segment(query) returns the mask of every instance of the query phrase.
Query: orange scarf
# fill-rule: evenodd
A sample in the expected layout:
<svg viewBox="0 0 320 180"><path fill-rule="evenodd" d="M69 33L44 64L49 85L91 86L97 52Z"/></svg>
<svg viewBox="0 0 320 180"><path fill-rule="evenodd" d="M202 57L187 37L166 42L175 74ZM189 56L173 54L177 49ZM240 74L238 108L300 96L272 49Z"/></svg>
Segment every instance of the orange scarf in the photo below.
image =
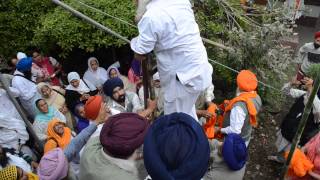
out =
<svg viewBox="0 0 320 180"><path fill-rule="evenodd" d="M308 171L313 171L311 170L315 167L314 166L312 163L300 149L295 149L294 153L292 157L288 171L288 175L292 177L296 176L301 177L305 177L303 176L307 175ZM285 152L284 157L287 159L289 152L287 152L289 151Z"/></svg>
<svg viewBox="0 0 320 180"><path fill-rule="evenodd" d="M68 127L64 127L64 132L62 136L58 135L54 130L54 126L58 123L64 123L59 120L54 118L54 119L49 122L47 130L47 141L44 148L44 153L45 153L53 149L58 147L62 149L66 148L69 143L70 143L71 139L71 131Z"/></svg>
<svg viewBox="0 0 320 180"><path fill-rule="evenodd" d="M218 127L222 127L223 120L223 116L219 115L216 114L216 111L218 108L215 104L211 104L208 108L207 111L213 116L209 119L207 119L207 121L203 126L203 128L208 139L214 139L212 138L221 139L223 137L221 133L216 134L215 130L216 124ZM224 109L221 104L218 109Z"/></svg>
<svg viewBox="0 0 320 180"><path fill-rule="evenodd" d="M246 104L250 118L250 124L255 127L257 126L257 121L256 117L257 113L258 113L252 100L252 98L256 98L257 97L257 93L255 91L253 92L244 92L242 93L238 96L229 101L228 104L225 109L225 113L230 112L233 107L234 104L241 101L245 103L247 103Z"/></svg>
<svg viewBox="0 0 320 180"><path fill-rule="evenodd" d="M257 126L257 121L256 119L257 111L251 99L257 97L257 93L255 92L245 92L243 93L231 100L226 100L218 107L214 104L210 105L207 110L210 113L214 115L209 119L207 119L207 121L203 126L203 128L208 139L214 139L212 138L220 139L224 138L222 133L216 133L215 131L215 127L217 126L221 128L222 128L224 119L226 112L232 111L231 110L234 104L241 101L245 102L250 116L250 124L255 127ZM223 117L222 115L218 115L217 116L216 111L218 108L224 111Z"/></svg>

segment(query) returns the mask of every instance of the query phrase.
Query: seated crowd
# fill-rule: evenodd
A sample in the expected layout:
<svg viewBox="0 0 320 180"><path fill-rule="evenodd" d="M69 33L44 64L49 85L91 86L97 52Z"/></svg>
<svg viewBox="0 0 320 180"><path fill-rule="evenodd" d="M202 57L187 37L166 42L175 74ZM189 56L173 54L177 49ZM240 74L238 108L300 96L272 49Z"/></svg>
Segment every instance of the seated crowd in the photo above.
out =
<svg viewBox="0 0 320 180"><path fill-rule="evenodd" d="M107 70L99 65L98 59L94 57L88 58L88 68L83 77L77 72L70 72L67 76L68 84L64 84L59 75L63 69L56 59L42 56L39 52L35 51L30 58L24 53L19 52L16 59L12 60L12 76L6 75L11 85L10 90L13 95L17 97L31 121L33 131L43 146L43 152L36 152L29 138L27 127L4 89L0 86L0 179L28 179L53 180L68 179L75 180L134 179L185 180L218 179L238 180L243 179L248 157L247 149L249 145L253 130L258 124L257 116L262 106L262 102L257 92L258 81L254 73L248 70L244 70L239 73L236 80L237 86L236 97L219 105L214 104L213 84L201 93L196 104L198 120L187 114L177 112L164 115L163 104L165 92L161 89L161 81L158 73L153 74L151 84L155 91L156 99L145 102L143 95L144 88L141 84L141 65L139 61L134 60L127 77L120 73L116 64L110 66ZM320 142L314 129L319 122L319 98L314 101L313 113L307 126L309 130L304 133L302 142L303 150L309 156L314 149L314 145ZM278 150L282 153L287 151L296 129L290 127L293 123L296 127L298 121L296 117L287 116L278 134ZM295 114L303 110L306 100L312 88L312 79L306 78L304 83L306 91L290 89L293 83L286 85L285 92L298 99L291 114ZM309 172L312 177L317 175L317 170ZM272 159L281 159L278 155Z"/></svg>

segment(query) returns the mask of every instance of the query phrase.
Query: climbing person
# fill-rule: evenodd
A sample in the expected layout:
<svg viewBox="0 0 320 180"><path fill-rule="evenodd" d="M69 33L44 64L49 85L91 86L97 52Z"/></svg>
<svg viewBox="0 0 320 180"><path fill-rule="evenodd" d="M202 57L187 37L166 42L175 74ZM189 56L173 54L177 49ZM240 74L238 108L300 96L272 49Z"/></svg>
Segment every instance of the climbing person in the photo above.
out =
<svg viewBox="0 0 320 180"><path fill-rule="evenodd" d="M136 20L138 23L139 36L131 40L131 48L135 53L135 59L142 61L147 60L147 54L154 50L157 57L157 66L160 77L161 86L164 90L164 114L169 114L175 112L183 112L188 114L198 120L195 107L195 103L201 91L205 90L211 83L213 69L207 58L207 53L200 36L199 28L195 20L194 14L189 0L170 1L164 0L150 1L152 0L138 0L137 3L137 11Z"/></svg>

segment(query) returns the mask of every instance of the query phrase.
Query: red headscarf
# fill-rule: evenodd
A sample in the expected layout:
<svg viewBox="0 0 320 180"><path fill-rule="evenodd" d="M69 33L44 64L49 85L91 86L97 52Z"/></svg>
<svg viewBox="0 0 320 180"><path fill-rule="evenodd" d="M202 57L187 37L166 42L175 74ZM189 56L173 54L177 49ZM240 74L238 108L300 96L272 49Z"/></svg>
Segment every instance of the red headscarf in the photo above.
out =
<svg viewBox="0 0 320 180"><path fill-rule="evenodd" d="M320 37L320 31L316 32L314 38L315 36L315 40L316 39Z"/></svg>

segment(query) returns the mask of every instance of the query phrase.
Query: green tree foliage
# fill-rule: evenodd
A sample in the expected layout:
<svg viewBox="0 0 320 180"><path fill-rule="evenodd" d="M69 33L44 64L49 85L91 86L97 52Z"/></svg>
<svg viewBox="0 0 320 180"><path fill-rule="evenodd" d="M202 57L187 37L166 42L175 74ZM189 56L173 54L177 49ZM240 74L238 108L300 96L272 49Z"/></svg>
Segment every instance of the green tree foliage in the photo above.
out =
<svg viewBox="0 0 320 180"><path fill-rule="evenodd" d="M62 55L66 55L74 48L79 48L91 52L97 48L113 46L120 46L126 43L123 41L102 31L91 25L75 17L58 6L54 11L47 14L41 18L41 22L36 29L33 41L39 46L45 46L50 42L54 42L61 47L63 51ZM97 1L81 0L83 2L110 14L120 18L129 22L133 22L134 16L135 8L131 0L121 0L123 1L115 0L95 0ZM64 2L109 28L123 35L123 36L132 37L137 34L137 31L127 25L112 19L100 13L98 13L81 5L75 0L69 0Z"/></svg>
<svg viewBox="0 0 320 180"><path fill-rule="evenodd" d="M294 66L292 52L294 51L284 43L293 33L292 26L283 15L284 11L280 9L275 9L271 13L265 10L255 6L255 14L247 14L242 8L238 0L197 0L195 2L196 18L200 28L202 36L221 43L233 48L235 50L229 53L208 45L206 45L209 57L219 62L229 66L237 70L247 69L251 69L257 74L259 79L274 87L280 89L284 81L287 80L287 71ZM224 81L230 87L229 92L235 85L235 78L237 74L223 67L213 64L215 74L214 79ZM281 92L260 85L260 94L263 95L265 102L269 102L274 104L275 95L279 96Z"/></svg>
<svg viewBox="0 0 320 180"><path fill-rule="evenodd" d="M53 5L50 1L36 0L29 1L21 0L4 0L0 2L0 36L1 40L0 47L0 55L7 57L14 55L18 51L23 51L32 45L32 40L34 35L34 31L40 21L40 17L44 15L55 7Z"/></svg>
<svg viewBox="0 0 320 180"><path fill-rule="evenodd" d="M25 51L32 47L41 47L41 50L48 51L57 45L62 49L62 56L66 56L75 48L79 48L91 52L97 48L113 46L122 46L124 42L112 36L73 16L50 1L34 0L30 1L18 0L12 0L8 1L0 1L0 37L2 41L0 45L0 55L8 58L12 56L18 51ZM121 1L115 0L98 0L94 1L86 0L81 1L110 14L118 17L129 22L133 22L135 10L135 7L132 0L125 0ZM81 5L75 0L68 0L63 1L102 24L119 33L130 38L137 34L137 30L110 18L100 13L91 10Z"/></svg>

